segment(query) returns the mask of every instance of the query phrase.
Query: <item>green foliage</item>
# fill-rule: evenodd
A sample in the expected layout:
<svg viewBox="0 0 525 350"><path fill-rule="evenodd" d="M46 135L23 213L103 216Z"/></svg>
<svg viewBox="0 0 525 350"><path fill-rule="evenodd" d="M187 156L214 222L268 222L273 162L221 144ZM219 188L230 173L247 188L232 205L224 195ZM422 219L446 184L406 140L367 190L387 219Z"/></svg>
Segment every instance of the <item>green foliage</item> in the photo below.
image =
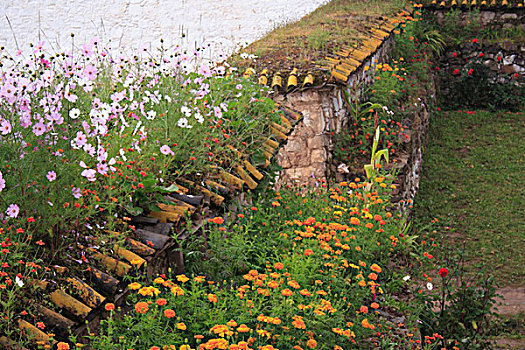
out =
<svg viewBox="0 0 525 350"><path fill-rule="evenodd" d="M438 276L432 288L428 282L426 290L421 293L417 290L414 294L424 306L421 311L420 316L422 323L421 331L423 335L431 336L436 333L442 336L441 343L442 347L455 346L461 349L492 349L490 340L488 336L490 332L490 318L496 314L493 310L497 298L496 285L493 277L487 274L487 270L481 270L477 275L467 274L464 268L465 261L463 253L459 250L455 256L449 253L438 263L449 272L446 276ZM425 288L420 286L420 290Z"/></svg>

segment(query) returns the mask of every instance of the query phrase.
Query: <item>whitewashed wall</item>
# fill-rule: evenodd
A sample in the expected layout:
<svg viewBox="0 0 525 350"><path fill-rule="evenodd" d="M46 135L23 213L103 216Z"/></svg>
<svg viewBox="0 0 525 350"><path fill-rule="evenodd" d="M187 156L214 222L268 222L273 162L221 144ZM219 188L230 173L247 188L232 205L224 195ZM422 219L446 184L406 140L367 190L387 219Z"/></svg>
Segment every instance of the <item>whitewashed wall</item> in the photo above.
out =
<svg viewBox="0 0 525 350"><path fill-rule="evenodd" d="M70 34L75 33L74 44L87 43L92 37L98 37L102 43L109 43L111 48L125 51L145 45L152 48L157 47L161 37L168 46L178 44L189 49L210 44L208 56L215 57L222 51L226 54L231 53L238 44L254 41L277 26L287 21L297 20L327 1L325 0L115 0L0 0L0 46L4 46L9 53L14 55L18 47L23 50L28 48L29 43L36 43L40 40L45 41L47 50L51 47L66 50L70 49L72 44ZM187 35L182 39L182 33Z"/></svg>

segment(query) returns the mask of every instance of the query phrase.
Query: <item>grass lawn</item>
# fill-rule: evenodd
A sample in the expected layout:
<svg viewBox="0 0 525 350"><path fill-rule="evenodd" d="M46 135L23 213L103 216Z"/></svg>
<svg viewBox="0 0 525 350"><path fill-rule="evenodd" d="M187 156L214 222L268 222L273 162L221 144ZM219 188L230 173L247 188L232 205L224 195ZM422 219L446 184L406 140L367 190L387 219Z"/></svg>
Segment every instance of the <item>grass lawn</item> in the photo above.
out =
<svg viewBox="0 0 525 350"><path fill-rule="evenodd" d="M456 247L464 247L469 267L473 270L478 263L483 264L494 276L501 286L524 286L525 256L523 252L525 245L525 187L523 183L525 147L524 139L525 113L490 112L486 111L467 112L456 111L448 113L441 113L432 122L429 144L426 149L420 191L416 199L414 215L415 221L420 227L436 217L439 221L441 228L432 233L437 237L448 241Z"/></svg>

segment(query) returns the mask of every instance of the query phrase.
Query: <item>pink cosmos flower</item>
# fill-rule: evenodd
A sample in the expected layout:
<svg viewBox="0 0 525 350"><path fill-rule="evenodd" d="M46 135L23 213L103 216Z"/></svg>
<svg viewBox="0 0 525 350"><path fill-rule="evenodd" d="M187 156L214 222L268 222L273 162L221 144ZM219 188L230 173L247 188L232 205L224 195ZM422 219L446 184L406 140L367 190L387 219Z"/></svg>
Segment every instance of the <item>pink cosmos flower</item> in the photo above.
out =
<svg viewBox="0 0 525 350"><path fill-rule="evenodd" d="M92 169L86 169L80 174L85 177L86 177L87 180L93 182L96 180L96 171Z"/></svg>
<svg viewBox="0 0 525 350"><path fill-rule="evenodd" d="M174 155L173 151L171 149L168 145L164 145L160 148L160 152L165 155Z"/></svg>
<svg viewBox="0 0 525 350"><path fill-rule="evenodd" d="M82 196L80 188L73 187L72 190L73 197L77 199L81 197L82 197Z"/></svg>
<svg viewBox="0 0 525 350"><path fill-rule="evenodd" d="M207 77L211 77L212 75L210 67L207 65L205 64L201 66L200 67L198 71L199 74L202 75L207 78Z"/></svg>
<svg viewBox="0 0 525 350"><path fill-rule="evenodd" d="M97 76L98 70L92 65L87 65L84 70L84 77L88 78L90 80L95 80Z"/></svg>
<svg viewBox="0 0 525 350"><path fill-rule="evenodd" d="M6 135L10 133L12 129L11 126L10 122L7 120L2 120L1 124L0 122L0 127L1 133L2 135Z"/></svg>
<svg viewBox="0 0 525 350"><path fill-rule="evenodd" d="M220 118L222 117L222 111L220 107L214 106L213 109L214 109L214 113L215 117Z"/></svg>
<svg viewBox="0 0 525 350"><path fill-rule="evenodd" d="M46 177L50 183L51 182L52 182L57 179L56 178L57 176L55 171L49 171L46 176Z"/></svg>
<svg viewBox="0 0 525 350"><path fill-rule="evenodd" d="M0 171L0 192L5 188L5 184L6 184L4 177L3 179L3 175Z"/></svg>
<svg viewBox="0 0 525 350"><path fill-rule="evenodd" d="M41 122L39 122L33 126L33 133L37 136L39 136L43 135L46 129L45 125Z"/></svg>
<svg viewBox="0 0 525 350"><path fill-rule="evenodd" d="M97 166L97 170L99 174L103 175L107 174L107 173L109 169L108 165L104 163L98 163Z"/></svg>
<svg viewBox="0 0 525 350"><path fill-rule="evenodd" d="M6 211L6 213L7 215L12 218L16 218L17 217L19 213L19 209L18 205L14 204L10 204Z"/></svg>

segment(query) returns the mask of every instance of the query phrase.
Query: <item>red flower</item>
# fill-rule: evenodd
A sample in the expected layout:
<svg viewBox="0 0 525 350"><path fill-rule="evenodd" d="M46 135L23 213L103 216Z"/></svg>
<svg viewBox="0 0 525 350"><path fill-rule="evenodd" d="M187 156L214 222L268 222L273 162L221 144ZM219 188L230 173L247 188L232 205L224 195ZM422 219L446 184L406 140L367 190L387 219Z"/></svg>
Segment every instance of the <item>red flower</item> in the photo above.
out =
<svg viewBox="0 0 525 350"><path fill-rule="evenodd" d="M477 37L476 39L475 37L472 41L472 43L477 43L478 41Z"/></svg>
<svg viewBox="0 0 525 350"><path fill-rule="evenodd" d="M460 73L459 69L455 68L457 69L454 69L453 74L454 75L458 75Z"/></svg>
<svg viewBox="0 0 525 350"><path fill-rule="evenodd" d="M440 276L444 278L445 277L447 276L449 272L447 268L440 268L438 272Z"/></svg>
<svg viewBox="0 0 525 350"><path fill-rule="evenodd" d="M457 57L457 53L455 52L452 53L452 54L455 59Z"/></svg>
<svg viewBox="0 0 525 350"><path fill-rule="evenodd" d="M483 53L481 53L480 52L479 57L483 57Z"/></svg>
<svg viewBox="0 0 525 350"><path fill-rule="evenodd" d="M514 78L518 79L519 75L520 74L516 73L514 74Z"/></svg>
<svg viewBox="0 0 525 350"><path fill-rule="evenodd" d="M468 75L471 76L472 76L473 72L473 69L471 69L468 71Z"/></svg>

